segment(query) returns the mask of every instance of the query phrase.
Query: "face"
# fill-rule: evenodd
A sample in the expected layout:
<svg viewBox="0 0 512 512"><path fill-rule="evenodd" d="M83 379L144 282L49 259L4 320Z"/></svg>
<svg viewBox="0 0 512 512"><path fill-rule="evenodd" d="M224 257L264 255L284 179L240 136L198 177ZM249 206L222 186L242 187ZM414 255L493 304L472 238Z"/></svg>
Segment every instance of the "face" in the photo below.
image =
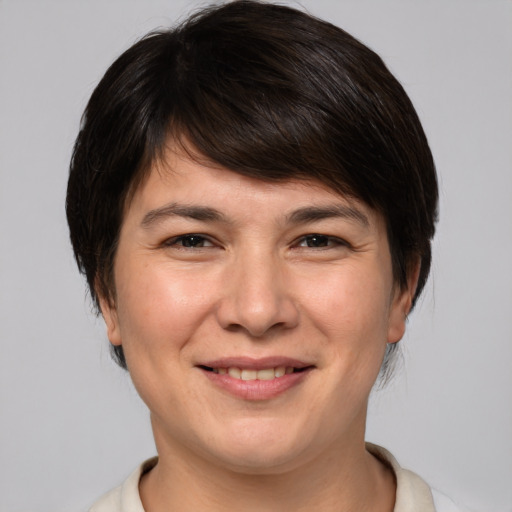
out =
<svg viewBox="0 0 512 512"><path fill-rule="evenodd" d="M400 340L413 291L395 289L384 220L363 203L342 196L315 182L266 183L225 170L201 165L170 151L165 165L154 168L127 208L115 260L115 305L101 304L112 344L122 345L133 382L150 410L159 454L167 451L247 472L279 471L328 456L334 450L362 444L368 395L379 371L387 344Z"/></svg>

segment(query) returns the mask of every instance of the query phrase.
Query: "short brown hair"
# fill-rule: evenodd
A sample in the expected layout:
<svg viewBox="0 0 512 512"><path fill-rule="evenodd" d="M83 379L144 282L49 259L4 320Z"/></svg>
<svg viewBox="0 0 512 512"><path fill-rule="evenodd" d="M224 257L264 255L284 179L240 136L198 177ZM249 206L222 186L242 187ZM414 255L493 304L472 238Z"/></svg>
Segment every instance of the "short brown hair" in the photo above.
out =
<svg viewBox="0 0 512 512"><path fill-rule="evenodd" d="M66 206L72 244L80 271L86 275L92 299L98 307L100 296L114 300L113 264L128 193L138 185L170 136L179 141L187 140L200 155L234 172L264 180L317 179L338 192L356 197L381 213L386 221L395 281L403 287L416 261L422 261L415 301L428 278L431 261L431 243L437 217L438 192L435 165L422 127L408 96L377 54L338 27L300 11L288 7L250 0L242 0L203 9L175 28L150 33L124 52L109 68L92 95L84 113L71 160ZM120 366L127 367L121 347L114 347L114 355Z"/></svg>

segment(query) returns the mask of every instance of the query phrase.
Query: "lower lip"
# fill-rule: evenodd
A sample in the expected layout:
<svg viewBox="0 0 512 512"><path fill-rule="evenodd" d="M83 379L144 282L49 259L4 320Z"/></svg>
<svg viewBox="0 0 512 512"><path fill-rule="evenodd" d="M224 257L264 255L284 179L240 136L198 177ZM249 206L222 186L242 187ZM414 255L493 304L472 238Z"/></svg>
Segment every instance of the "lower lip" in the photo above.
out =
<svg viewBox="0 0 512 512"><path fill-rule="evenodd" d="M269 380L250 380L246 381L231 377L227 374L219 374L209 371L201 369L202 373L212 382L217 386L235 396L236 397L251 401L260 401L272 399L298 385L306 379L313 368L302 371L289 374Z"/></svg>

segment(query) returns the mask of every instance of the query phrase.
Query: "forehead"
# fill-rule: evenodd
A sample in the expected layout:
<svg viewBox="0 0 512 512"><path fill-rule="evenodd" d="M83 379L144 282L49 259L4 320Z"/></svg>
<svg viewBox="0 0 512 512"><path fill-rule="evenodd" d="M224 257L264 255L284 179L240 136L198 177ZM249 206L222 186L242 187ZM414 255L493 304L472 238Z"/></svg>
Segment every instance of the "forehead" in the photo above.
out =
<svg viewBox="0 0 512 512"><path fill-rule="evenodd" d="M338 192L317 180L292 178L287 180L273 181L251 177L224 168L203 158L193 157L183 151L168 150L164 157L155 162L144 179L135 190L125 211L125 217L139 217L170 205L211 207L227 216L234 215L240 219L255 220L269 214L284 218L293 216L294 221L301 220L298 212L302 209L317 207L324 210L319 216L325 216L325 209L331 209L331 216L347 217L366 226L380 224L380 216L377 212L362 201ZM313 214L310 210L306 216L310 221Z"/></svg>

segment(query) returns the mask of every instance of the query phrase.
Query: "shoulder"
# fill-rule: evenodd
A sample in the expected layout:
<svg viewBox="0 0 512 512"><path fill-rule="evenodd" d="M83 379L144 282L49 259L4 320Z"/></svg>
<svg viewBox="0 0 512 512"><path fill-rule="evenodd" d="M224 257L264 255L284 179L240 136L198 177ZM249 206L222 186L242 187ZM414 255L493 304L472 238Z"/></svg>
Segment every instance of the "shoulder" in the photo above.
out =
<svg viewBox="0 0 512 512"><path fill-rule="evenodd" d="M393 455L382 447L367 443L366 447L369 452L376 457L383 463L390 467L394 473L397 485L396 494L396 500L394 512L469 512L468 510L455 504L452 500L440 492L430 487L423 479L413 472L401 467Z"/></svg>
<svg viewBox="0 0 512 512"><path fill-rule="evenodd" d="M432 489L432 493L435 506L436 512L470 512L468 509L455 503L453 500L439 491Z"/></svg>
<svg viewBox="0 0 512 512"><path fill-rule="evenodd" d="M158 461L156 457L146 461L136 468L125 481L122 485L113 489L104 495L98 500L94 504L89 510L89 512L144 512L139 492L139 482L142 475L154 467Z"/></svg>
<svg viewBox="0 0 512 512"><path fill-rule="evenodd" d="M94 504L89 510L89 512L114 512L121 511L121 503L122 485L113 489L104 495L98 500Z"/></svg>

